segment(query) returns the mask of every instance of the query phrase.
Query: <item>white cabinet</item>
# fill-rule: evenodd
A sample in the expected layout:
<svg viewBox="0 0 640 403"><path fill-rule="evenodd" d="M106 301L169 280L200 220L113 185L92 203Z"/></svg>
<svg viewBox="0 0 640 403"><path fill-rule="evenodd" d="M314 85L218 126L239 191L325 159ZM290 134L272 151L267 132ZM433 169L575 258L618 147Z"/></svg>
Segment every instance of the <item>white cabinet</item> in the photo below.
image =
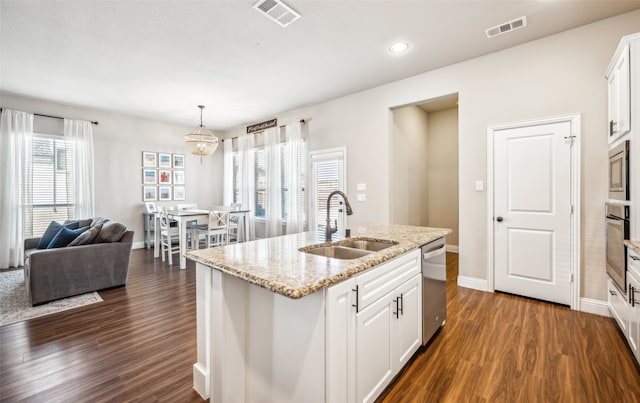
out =
<svg viewBox="0 0 640 403"><path fill-rule="evenodd" d="M631 109L630 105L631 101L630 94L630 70L629 45L622 47L610 65L606 75L608 82L608 95L609 141L612 142L620 137L630 131L630 113Z"/></svg>
<svg viewBox="0 0 640 403"><path fill-rule="evenodd" d="M414 250L327 289L326 294L327 330L326 339L326 402L373 402L421 345L422 325L422 285L420 251Z"/></svg>

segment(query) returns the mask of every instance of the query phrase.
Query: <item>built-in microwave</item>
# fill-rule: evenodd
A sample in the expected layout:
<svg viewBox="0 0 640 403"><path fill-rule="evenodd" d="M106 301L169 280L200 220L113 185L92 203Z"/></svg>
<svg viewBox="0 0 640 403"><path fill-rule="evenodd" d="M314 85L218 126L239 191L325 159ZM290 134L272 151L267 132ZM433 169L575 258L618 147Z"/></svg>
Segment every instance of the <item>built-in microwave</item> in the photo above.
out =
<svg viewBox="0 0 640 403"><path fill-rule="evenodd" d="M612 199L624 201L629 201L630 190L629 171L629 142L628 140L609 150L609 198Z"/></svg>

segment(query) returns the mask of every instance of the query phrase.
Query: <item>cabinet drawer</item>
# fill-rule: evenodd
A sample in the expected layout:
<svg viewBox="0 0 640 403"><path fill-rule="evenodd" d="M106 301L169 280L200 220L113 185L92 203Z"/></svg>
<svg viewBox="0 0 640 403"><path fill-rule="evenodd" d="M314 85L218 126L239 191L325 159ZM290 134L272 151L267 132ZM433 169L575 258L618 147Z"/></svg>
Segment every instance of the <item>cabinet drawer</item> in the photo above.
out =
<svg viewBox="0 0 640 403"><path fill-rule="evenodd" d="M420 250L417 249L406 254L393 259L367 271L357 277L358 295L358 309L362 310L389 292L405 282L416 274L421 272L421 267Z"/></svg>
<svg viewBox="0 0 640 403"><path fill-rule="evenodd" d="M617 322L620 328L626 337L628 330L627 309L628 305L625 294L619 291L612 281L609 278L608 283L608 291L607 293L609 308L613 316Z"/></svg>

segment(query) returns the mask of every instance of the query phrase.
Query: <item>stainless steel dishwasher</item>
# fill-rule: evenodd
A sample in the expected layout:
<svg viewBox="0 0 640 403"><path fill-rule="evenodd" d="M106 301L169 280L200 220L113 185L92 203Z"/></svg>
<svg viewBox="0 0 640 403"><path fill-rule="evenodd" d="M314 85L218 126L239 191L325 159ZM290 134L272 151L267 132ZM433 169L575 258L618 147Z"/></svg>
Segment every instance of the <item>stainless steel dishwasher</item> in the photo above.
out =
<svg viewBox="0 0 640 403"><path fill-rule="evenodd" d="M422 274L423 278L422 293L423 325L423 331L422 344L426 345L440 327L444 325L446 317L446 265L445 238L443 237L422 246L421 250L422 256Z"/></svg>

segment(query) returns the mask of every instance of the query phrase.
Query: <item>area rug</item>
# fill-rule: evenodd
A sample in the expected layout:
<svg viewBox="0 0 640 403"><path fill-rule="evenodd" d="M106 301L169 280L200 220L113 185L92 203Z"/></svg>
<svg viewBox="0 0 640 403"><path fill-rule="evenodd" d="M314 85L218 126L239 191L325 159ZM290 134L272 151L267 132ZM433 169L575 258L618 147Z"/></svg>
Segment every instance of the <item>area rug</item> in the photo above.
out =
<svg viewBox="0 0 640 403"><path fill-rule="evenodd" d="M93 292L54 301L33 307L28 303L26 288L24 282L24 274L23 270L0 271L0 326L6 325L55 313L91 304L104 301L97 292Z"/></svg>

